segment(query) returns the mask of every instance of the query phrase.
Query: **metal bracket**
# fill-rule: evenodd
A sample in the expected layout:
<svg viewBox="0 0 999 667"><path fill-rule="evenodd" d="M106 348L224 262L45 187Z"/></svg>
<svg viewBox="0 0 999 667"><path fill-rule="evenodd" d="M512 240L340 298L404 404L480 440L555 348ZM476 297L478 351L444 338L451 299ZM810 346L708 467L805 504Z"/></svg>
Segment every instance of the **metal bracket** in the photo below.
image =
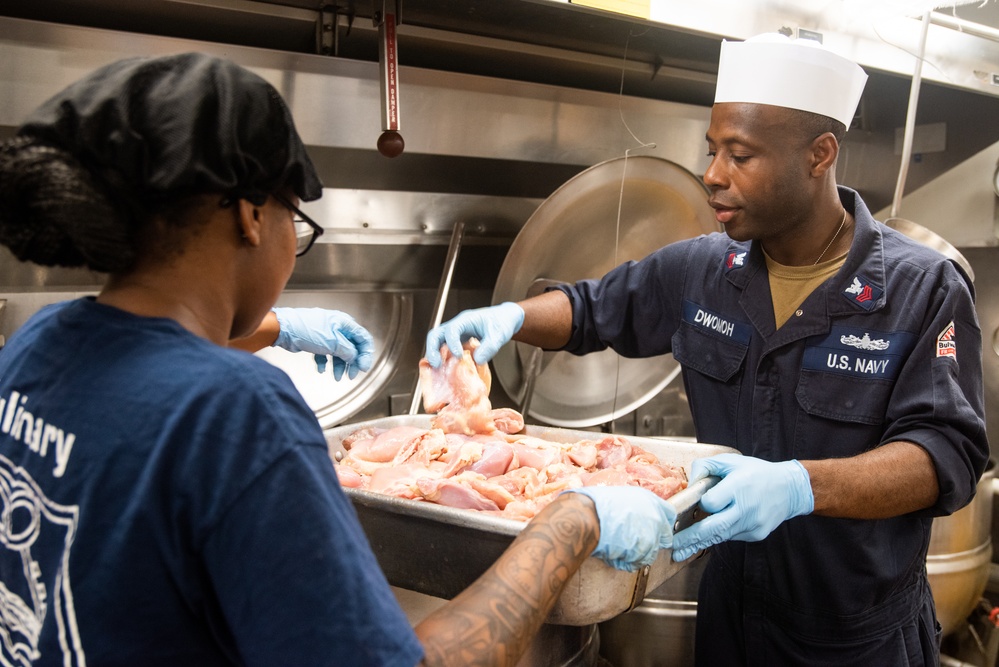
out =
<svg viewBox="0 0 999 667"><path fill-rule="evenodd" d="M401 14L402 0L372 0L372 18L374 27L379 28L382 24L386 13L394 14L395 24L398 25L402 23Z"/></svg>
<svg viewBox="0 0 999 667"><path fill-rule="evenodd" d="M631 611L636 607L643 602L647 589L650 570L650 566L644 566L638 571L635 585L629 606L623 613Z"/></svg>
<svg viewBox="0 0 999 667"><path fill-rule="evenodd" d="M321 55L332 56L338 56L339 44L338 22L339 10L336 6L330 5L325 5L319 9L318 19L316 25L317 32L316 37L316 43L317 53Z"/></svg>

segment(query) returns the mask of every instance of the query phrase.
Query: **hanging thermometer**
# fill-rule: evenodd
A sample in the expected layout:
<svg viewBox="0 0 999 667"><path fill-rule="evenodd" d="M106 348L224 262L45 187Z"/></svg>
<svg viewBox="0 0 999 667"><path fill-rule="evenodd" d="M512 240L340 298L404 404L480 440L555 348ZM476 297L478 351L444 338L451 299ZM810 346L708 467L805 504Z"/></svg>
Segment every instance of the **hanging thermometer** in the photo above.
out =
<svg viewBox="0 0 999 667"><path fill-rule="evenodd" d="M400 155L403 151L405 144L400 132L397 36L396 31L398 12L397 0L384 0L381 11L374 12L374 19L379 31L379 59L382 126L383 131L377 142L377 150L384 156L391 158Z"/></svg>

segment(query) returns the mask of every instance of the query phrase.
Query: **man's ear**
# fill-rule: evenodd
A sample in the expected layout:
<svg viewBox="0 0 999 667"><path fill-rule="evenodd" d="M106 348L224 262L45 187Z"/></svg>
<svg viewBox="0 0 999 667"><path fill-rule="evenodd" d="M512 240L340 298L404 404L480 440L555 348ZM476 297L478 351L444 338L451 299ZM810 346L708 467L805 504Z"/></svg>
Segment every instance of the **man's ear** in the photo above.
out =
<svg viewBox="0 0 999 667"><path fill-rule="evenodd" d="M239 199L237 206L237 223L243 241L256 248L261 243L262 208L245 199Z"/></svg>
<svg viewBox="0 0 999 667"><path fill-rule="evenodd" d="M811 165L810 172L811 176L817 178L826 174L829 170L834 168L838 156L839 144L834 135L830 131L820 135L813 140L811 146Z"/></svg>

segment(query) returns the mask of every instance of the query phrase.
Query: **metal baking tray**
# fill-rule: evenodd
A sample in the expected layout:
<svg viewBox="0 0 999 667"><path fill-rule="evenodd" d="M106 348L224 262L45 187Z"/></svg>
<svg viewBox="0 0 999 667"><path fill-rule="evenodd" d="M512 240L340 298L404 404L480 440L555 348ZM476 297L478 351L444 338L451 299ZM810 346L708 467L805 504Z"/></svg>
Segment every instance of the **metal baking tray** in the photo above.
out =
<svg viewBox="0 0 999 667"><path fill-rule="evenodd" d="M487 570L527 524L471 510L458 509L426 502L397 498L363 490L346 488L345 492L351 500L377 559L390 585L445 599L453 598ZM651 566L635 573L619 571L592 557L573 575L546 621L552 624L581 626L602 622L632 609L644 599L646 591L652 591L687 565L692 559L680 563L672 562L671 551L663 549ZM689 475L691 462L697 458L724 453L739 453L732 448L686 441L625 436L631 442L653 453L664 463L683 467ZM331 456L342 450L342 439L359 429L369 427L390 428L398 426L430 427L429 415L402 415L343 425L325 431ZM698 501L718 480L711 477L693 483L670 499L677 510L677 531L693 522ZM572 442L603 437L601 433L529 425L523 430L525 434L557 442Z"/></svg>

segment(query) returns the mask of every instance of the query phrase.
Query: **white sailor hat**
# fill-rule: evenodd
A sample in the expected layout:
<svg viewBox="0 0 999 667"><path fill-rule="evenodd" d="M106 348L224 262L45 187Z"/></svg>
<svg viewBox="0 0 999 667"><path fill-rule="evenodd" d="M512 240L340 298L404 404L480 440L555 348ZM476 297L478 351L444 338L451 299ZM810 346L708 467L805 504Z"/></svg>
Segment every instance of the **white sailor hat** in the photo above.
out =
<svg viewBox="0 0 999 667"><path fill-rule="evenodd" d="M849 128L868 77L861 67L851 61L828 50L815 40L807 39L792 40L778 33L766 33L742 42L722 41L715 99L715 103L733 102L763 104L802 110L830 117L841 122Z"/></svg>

